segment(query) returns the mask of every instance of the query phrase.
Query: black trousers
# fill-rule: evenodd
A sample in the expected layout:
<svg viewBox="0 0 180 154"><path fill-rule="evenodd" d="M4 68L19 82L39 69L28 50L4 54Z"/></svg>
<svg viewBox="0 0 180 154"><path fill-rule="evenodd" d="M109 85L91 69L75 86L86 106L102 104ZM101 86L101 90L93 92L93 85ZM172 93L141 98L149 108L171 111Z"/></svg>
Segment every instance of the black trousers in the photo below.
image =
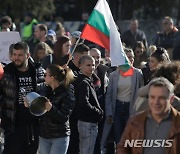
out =
<svg viewBox="0 0 180 154"><path fill-rule="evenodd" d="M37 152L38 147L39 131L39 127L37 126L18 126L14 129L16 130L12 133L7 133L5 130L5 138L4 149L3 154L36 154Z"/></svg>
<svg viewBox="0 0 180 154"><path fill-rule="evenodd" d="M73 112L71 116L70 117L70 124L71 132L69 145L68 149L67 154L79 154L79 135L77 127L78 118L77 118L75 113Z"/></svg>

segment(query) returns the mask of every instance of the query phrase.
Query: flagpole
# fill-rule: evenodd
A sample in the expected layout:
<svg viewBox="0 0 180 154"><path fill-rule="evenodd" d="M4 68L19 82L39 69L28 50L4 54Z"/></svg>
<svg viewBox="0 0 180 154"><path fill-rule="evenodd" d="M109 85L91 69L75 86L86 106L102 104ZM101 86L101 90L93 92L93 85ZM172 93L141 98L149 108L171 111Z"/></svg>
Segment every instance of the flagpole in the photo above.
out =
<svg viewBox="0 0 180 154"><path fill-rule="evenodd" d="M72 56L80 40L80 37L79 37L75 44L75 45L72 52L71 51Z"/></svg>
<svg viewBox="0 0 180 154"><path fill-rule="evenodd" d="M68 65L70 61L77 46L80 40L80 37L79 37L75 44L75 45L71 53L71 58L69 58L69 60L67 62ZM65 64L64 66L66 67Z"/></svg>

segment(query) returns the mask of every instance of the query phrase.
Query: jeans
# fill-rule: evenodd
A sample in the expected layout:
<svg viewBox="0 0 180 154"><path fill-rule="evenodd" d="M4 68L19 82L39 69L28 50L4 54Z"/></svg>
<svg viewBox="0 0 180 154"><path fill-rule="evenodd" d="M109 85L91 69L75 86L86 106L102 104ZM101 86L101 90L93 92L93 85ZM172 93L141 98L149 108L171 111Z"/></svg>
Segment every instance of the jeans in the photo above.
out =
<svg viewBox="0 0 180 154"><path fill-rule="evenodd" d="M80 148L79 146L80 150L80 154L93 154L94 150L94 148L95 144L98 131L98 124L94 123L79 121L78 122L78 127L80 142Z"/></svg>
<svg viewBox="0 0 180 154"><path fill-rule="evenodd" d="M51 139L47 139L40 137L39 138L39 147L38 151L39 153L37 154L66 154L67 152L68 147L69 143L69 136L65 136L67 137L57 138Z"/></svg>
<svg viewBox="0 0 180 154"><path fill-rule="evenodd" d="M127 122L129 117L129 109L130 103L128 102L121 102L118 100L116 100L116 104L115 111L114 119L113 119L114 121L113 128L115 140L116 144L119 143L120 140L122 135Z"/></svg>

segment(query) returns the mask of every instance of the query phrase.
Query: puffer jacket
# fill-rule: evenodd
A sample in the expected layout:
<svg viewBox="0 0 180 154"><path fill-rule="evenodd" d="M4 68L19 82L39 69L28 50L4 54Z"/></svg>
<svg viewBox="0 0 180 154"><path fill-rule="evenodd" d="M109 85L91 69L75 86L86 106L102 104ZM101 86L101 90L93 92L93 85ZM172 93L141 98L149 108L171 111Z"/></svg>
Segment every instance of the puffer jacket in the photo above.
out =
<svg viewBox="0 0 180 154"><path fill-rule="evenodd" d="M52 107L50 111L46 112L43 116L40 117L40 136L47 139L58 138L68 136L70 135L70 133L69 118L74 106L74 102L71 97L69 89L66 89L63 85L58 86L53 92L50 87L46 87L46 88L43 93L40 94L43 95L47 97L50 101L52 103Z"/></svg>
<svg viewBox="0 0 180 154"><path fill-rule="evenodd" d="M8 133L12 133L14 130L16 121L16 117L18 102L19 81L18 78L17 70L13 64L12 62L4 67L4 75L2 79L1 81L0 79L0 109L1 127ZM33 85L33 90L36 91L37 80L36 77L36 69L32 63L29 63L29 68L32 79ZM30 114L30 119L29 123L37 123L38 125L38 119L35 117L31 115Z"/></svg>

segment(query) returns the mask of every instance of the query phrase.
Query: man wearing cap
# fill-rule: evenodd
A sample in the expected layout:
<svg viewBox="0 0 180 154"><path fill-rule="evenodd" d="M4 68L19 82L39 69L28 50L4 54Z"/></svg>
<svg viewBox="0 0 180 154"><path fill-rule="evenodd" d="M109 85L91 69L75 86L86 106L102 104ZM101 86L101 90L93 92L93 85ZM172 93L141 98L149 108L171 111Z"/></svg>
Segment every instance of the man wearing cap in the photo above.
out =
<svg viewBox="0 0 180 154"><path fill-rule="evenodd" d="M56 34L54 30L50 29L49 31L48 29L47 38L53 42L54 45L57 40Z"/></svg>
<svg viewBox="0 0 180 154"><path fill-rule="evenodd" d="M79 31L75 31L71 33L71 44L72 42L71 53L72 53L74 48L76 44L77 43L82 43L85 41L82 39L80 39L79 42L76 41L80 38L81 32Z"/></svg>

